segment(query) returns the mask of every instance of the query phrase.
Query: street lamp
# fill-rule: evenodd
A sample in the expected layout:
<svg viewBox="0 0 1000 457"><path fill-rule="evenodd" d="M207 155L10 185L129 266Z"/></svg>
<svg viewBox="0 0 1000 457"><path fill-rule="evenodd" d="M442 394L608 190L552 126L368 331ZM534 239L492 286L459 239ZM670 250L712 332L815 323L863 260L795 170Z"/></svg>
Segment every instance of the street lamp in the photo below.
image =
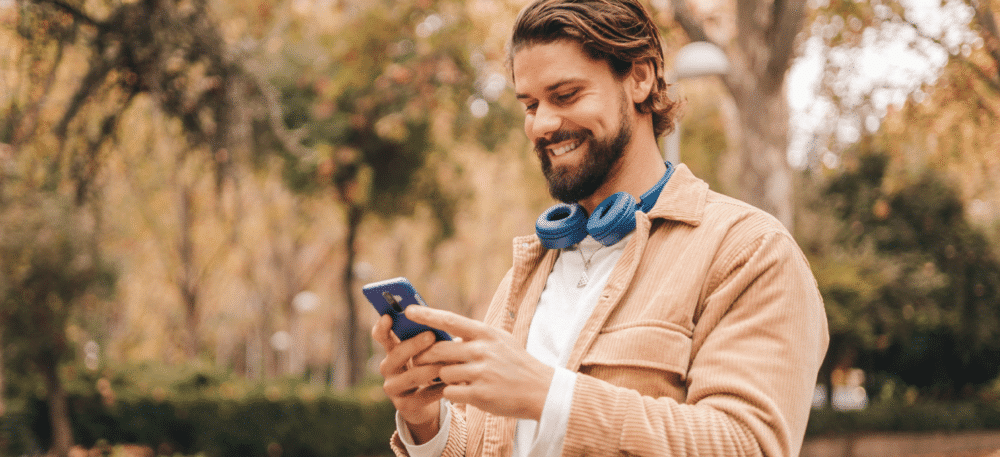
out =
<svg viewBox="0 0 1000 457"><path fill-rule="evenodd" d="M300 374L305 370L308 344L304 343L308 341L305 337L303 328L305 315L315 310L319 307L321 299L316 293L307 290L297 293L292 300L293 315L292 328L292 334L290 340L288 358L289 372L296 375Z"/></svg>
<svg viewBox="0 0 1000 457"><path fill-rule="evenodd" d="M669 77L669 81L672 85L683 79L696 77L717 75L719 76L727 74L729 70L729 61L722 49L711 43L703 41L688 43L680 49L675 58L672 72ZM674 126L674 130L663 139L664 158L675 164L680 163L680 123L678 119Z"/></svg>

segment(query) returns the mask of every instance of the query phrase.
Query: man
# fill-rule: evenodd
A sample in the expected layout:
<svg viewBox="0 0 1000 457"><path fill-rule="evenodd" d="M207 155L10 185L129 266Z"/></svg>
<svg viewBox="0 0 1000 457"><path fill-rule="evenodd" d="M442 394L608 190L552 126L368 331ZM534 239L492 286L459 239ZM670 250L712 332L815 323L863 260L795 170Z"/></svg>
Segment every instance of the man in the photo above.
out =
<svg viewBox="0 0 1000 457"><path fill-rule="evenodd" d="M449 312L423 307L408 307L407 318L449 332L457 341L436 343L429 332L400 343L391 333L391 318L384 316L373 329L373 336L388 352L380 367L386 392L396 407L398 432L391 441L397 454L423 455L797 455L802 443L818 369L829 341L823 304L804 256L780 222L753 207L711 191L683 165L675 169L662 161L655 138L672 128L674 105L667 97L657 28L637 0L540 0L521 11L514 28L509 56L516 95L525 107L525 132L534 143L553 197L580 205L561 208L562 213L585 211L594 221L607 211L604 202L624 196L641 201L626 211L632 224L606 245L591 236L554 245L536 234L514 240L514 265L503 279L482 323Z"/></svg>

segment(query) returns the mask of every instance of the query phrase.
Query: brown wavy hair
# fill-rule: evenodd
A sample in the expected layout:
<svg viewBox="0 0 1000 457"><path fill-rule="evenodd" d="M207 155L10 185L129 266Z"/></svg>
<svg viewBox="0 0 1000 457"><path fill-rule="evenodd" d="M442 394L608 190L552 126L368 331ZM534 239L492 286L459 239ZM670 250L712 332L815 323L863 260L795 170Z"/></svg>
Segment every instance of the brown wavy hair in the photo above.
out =
<svg viewBox="0 0 1000 457"><path fill-rule="evenodd" d="M620 79L627 77L636 62L650 61L654 70L655 81L649 97L635 107L641 113L652 113L653 128L656 138L673 130L678 103L669 98L667 92L669 86L664 77L664 60L659 32L648 12L638 0L539 0L521 10L516 20L508 48L507 63L511 69L514 55L523 48L534 45L551 43L558 40L569 39L580 43L591 58L607 62L613 73Z"/></svg>

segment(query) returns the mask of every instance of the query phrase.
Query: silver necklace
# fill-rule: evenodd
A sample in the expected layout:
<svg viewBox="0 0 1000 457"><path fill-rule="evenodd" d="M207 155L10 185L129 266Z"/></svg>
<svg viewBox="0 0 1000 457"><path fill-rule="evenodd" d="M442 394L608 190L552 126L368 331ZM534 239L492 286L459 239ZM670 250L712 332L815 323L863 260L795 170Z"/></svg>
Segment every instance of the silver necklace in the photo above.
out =
<svg viewBox="0 0 1000 457"><path fill-rule="evenodd" d="M584 268L581 274L577 284L577 288L582 288L586 286L589 281L589 277L588 273L590 266L591 262L598 251L600 251L605 246L601 246L592 253L589 259L584 256L582 245L578 245L578 251L583 261L583 266Z"/></svg>

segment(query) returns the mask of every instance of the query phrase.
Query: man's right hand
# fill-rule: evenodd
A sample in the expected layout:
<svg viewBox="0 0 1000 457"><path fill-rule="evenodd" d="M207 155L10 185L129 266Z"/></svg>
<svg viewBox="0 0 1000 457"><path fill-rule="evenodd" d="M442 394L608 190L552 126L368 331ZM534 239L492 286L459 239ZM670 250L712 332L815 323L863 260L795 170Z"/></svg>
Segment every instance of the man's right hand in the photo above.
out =
<svg viewBox="0 0 1000 457"><path fill-rule="evenodd" d="M423 444L433 438L440 428L440 402L445 384L433 380L439 377L440 365L430 365L414 366L411 359L424 351L434 344L436 340L434 334L428 331L401 342L391 330L392 320L389 315L383 315L372 329L373 339L384 347L387 355L380 364L379 369L384 379L383 389L408 427L415 444Z"/></svg>

